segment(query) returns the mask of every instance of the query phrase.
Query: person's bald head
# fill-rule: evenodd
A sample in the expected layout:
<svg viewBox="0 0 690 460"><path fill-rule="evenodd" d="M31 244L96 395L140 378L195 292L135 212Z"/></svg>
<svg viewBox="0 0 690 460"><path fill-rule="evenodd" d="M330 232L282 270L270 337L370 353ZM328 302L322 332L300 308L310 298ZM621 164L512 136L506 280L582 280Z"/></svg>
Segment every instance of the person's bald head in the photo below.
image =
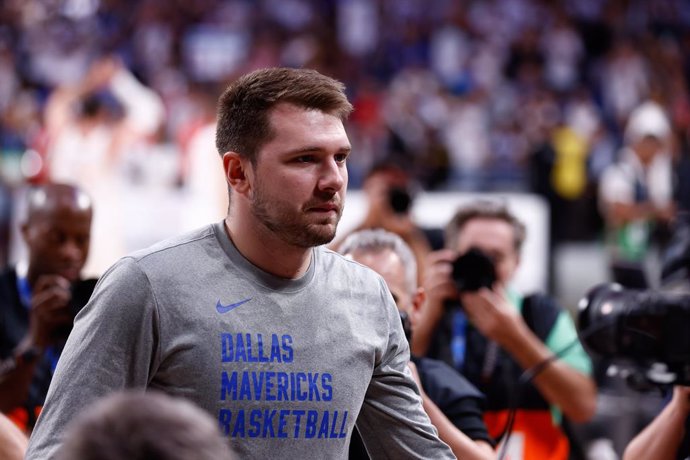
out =
<svg viewBox="0 0 690 460"><path fill-rule="evenodd" d="M88 255L92 215L92 201L84 191L72 185L51 183L34 187L28 192L26 218L21 227L22 234L28 247L29 257L29 281L33 282L39 276L47 274L56 274L64 277L71 281L78 279Z"/></svg>

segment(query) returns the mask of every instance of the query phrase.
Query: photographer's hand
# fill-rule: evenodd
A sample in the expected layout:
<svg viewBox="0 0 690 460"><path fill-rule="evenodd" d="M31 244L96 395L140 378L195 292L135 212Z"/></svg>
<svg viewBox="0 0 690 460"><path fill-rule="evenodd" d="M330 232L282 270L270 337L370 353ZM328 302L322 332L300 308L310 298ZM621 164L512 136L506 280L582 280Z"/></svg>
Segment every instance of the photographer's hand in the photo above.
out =
<svg viewBox="0 0 690 460"><path fill-rule="evenodd" d="M33 288L31 301L29 334L32 345L42 349L53 344L55 340L54 331L58 328L72 322L73 318L69 309L71 298L70 284L68 280L58 275L44 275L39 277Z"/></svg>
<svg viewBox="0 0 690 460"><path fill-rule="evenodd" d="M510 350L511 345L520 341L521 335L527 327L517 309L512 306L505 293L500 287L494 286L493 290L483 288L475 292L464 292L460 296L465 313L476 329L489 339L496 342L503 348Z"/></svg>
<svg viewBox="0 0 690 460"><path fill-rule="evenodd" d="M672 400L652 422L629 443L624 452L623 460L672 460L676 458L678 449L683 441L683 437L688 435L685 431L685 422L690 414L690 387L682 386L675 386Z"/></svg>
<svg viewBox="0 0 690 460"><path fill-rule="evenodd" d="M426 300L418 314L411 345L414 355L425 356L431 343L431 338L439 322L443 318L445 300L458 299L458 293L451 276L452 270L452 262L458 254L451 250L445 249L430 253L425 260L424 278L422 283L426 296Z"/></svg>
<svg viewBox="0 0 690 460"><path fill-rule="evenodd" d="M518 311L510 302L502 289L494 285L494 291L484 288L476 292L462 293L461 299L469 320L483 335L499 344L525 371L551 358L553 353L529 328ZM596 408L596 385L591 378L561 361L553 361L532 380L534 384L546 400L560 408L568 418L575 422L585 422L593 416Z"/></svg>
<svg viewBox="0 0 690 460"><path fill-rule="evenodd" d="M37 364L44 350L55 342L54 332L57 328L72 321L69 305L71 299L70 282L64 278L56 275L45 275L38 278L32 290L29 331L15 349L7 369L0 374L0 411L7 412L21 405L26 401Z"/></svg>

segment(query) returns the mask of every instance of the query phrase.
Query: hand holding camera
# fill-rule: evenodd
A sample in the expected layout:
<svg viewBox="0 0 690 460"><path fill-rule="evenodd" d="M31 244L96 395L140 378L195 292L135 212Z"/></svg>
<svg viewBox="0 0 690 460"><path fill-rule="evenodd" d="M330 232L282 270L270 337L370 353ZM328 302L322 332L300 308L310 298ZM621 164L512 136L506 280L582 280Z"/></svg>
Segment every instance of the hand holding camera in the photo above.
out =
<svg viewBox="0 0 690 460"><path fill-rule="evenodd" d="M53 344L60 339L58 332L62 327L67 326L73 321L73 314L70 307L72 296L71 285L68 280L58 275L44 275L39 277L33 289L31 301L30 334L34 345L38 347L43 348Z"/></svg>
<svg viewBox="0 0 690 460"><path fill-rule="evenodd" d="M519 312L511 306L506 294L497 282L496 271L492 259L478 248L473 247L459 256L453 250L440 250L429 255L425 281L430 319L436 318L440 319L443 313L443 309L459 305L465 312L469 320L484 336L503 345L514 339L519 332L518 325L523 324Z"/></svg>

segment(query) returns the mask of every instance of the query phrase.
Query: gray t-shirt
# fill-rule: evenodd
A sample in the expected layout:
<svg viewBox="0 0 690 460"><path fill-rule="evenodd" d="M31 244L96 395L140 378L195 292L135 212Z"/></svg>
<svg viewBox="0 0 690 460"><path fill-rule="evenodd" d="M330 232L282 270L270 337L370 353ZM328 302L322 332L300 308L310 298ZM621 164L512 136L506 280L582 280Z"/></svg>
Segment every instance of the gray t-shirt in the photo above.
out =
<svg viewBox="0 0 690 460"><path fill-rule="evenodd" d="M224 231L222 222L184 236L168 240L118 261L101 279L89 303L78 315L53 379L44 408L30 442L27 459L48 459L56 454L65 425L98 397L126 388L150 388L189 399L213 415L239 458L347 458L349 441L357 420L372 458L455 458L438 436L421 406L421 401L406 365L410 354L397 309L382 279L369 269L322 247L315 248L308 272L297 280L280 279L255 267L238 252Z"/></svg>

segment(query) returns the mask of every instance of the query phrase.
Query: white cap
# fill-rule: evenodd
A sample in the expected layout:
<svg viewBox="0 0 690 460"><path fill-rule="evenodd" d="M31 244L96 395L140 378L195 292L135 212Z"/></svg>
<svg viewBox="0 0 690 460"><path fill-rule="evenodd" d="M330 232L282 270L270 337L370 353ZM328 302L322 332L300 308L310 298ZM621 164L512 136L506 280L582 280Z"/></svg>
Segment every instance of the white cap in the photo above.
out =
<svg viewBox="0 0 690 460"><path fill-rule="evenodd" d="M654 102L648 101L643 103L633 110L629 117L625 131L625 142L629 145L637 142L647 136L654 136L664 143L667 139L671 130L669 119L661 106Z"/></svg>

